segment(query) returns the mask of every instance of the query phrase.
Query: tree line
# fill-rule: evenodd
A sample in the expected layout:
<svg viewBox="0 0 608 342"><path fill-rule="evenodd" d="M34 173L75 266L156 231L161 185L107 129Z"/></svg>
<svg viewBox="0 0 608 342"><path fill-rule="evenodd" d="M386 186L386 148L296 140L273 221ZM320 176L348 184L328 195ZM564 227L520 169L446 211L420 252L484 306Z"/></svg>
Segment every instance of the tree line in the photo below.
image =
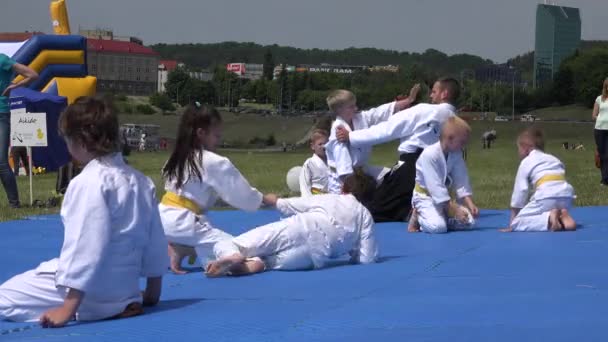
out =
<svg viewBox="0 0 608 342"><path fill-rule="evenodd" d="M608 75L608 46L594 42L583 44L581 49L563 63L553 82L537 89L498 83L486 84L476 81L467 71L493 63L476 56L466 55L447 55L439 51L431 49L421 54L367 48L363 49L353 48L342 50L299 49L274 45L264 46L251 43L238 43L229 42L214 44L185 44L173 45L159 44L153 47L165 58L175 59L186 64L192 69L205 68L213 70L213 80L203 81L191 78L185 69L177 69L169 74L165 94L154 95L154 104L165 110L170 110L171 101L182 105L197 100L220 106L237 106L240 99L273 105L277 111L287 113L326 110L325 98L330 90L340 88L350 89L356 94L359 106L363 108L392 100L397 94L405 94L414 83L422 83L430 86L438 76L452 76L464 83L460 106L466 110L479 111L511 112L513 105L516 113L557 104L580 103L590 105L601 89L602 80ZM302 72L296 73L283 72L274 79L272 72L276 64L318 64L323 63L347 65L400 65L398 72L364 70L349 74L317 73ZM231 62L259 63L264 65L264 77L259 80L242 79L230 72L226 71L225 64ZM529 53L512 59L508 62L523 75L532 74L533 54ZM421 100L426 100L424 93Z"/></svg>

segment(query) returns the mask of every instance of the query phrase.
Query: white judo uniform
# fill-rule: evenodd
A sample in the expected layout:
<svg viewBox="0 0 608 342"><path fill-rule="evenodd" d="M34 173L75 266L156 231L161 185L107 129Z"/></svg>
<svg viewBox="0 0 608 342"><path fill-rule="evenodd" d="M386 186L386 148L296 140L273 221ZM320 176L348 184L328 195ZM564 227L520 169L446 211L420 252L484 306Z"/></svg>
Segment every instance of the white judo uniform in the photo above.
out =
<svg viewBox="0 0 608 342"><path fill-rule="evenodd" d="M314 194L328 193L328 177L329 169L325 161L315 154L314 154L309 158L303 164L299 179L301 197L306 197L311 196Z"/></svg>
<svg viewBox="0 0 608 342"><path fill-rule="evenodd" d="M437 142L439 138L441 127L448 118L455 115L455 107L448 103L434 104L429 104L423 103L403 110L391 116L385 121L363 130L354 131L349 134L350 148L357 149L371 148L371 146L398 139L401 140L397 150L399 154L416 152L420 148L424 148Z"/></svg>
<svg viewBox="0 0 608 342"><path fill-rule="evenodd" d="M84 296L76 314L76 319L84 321L108 318L123 312L126 306L134 302L143 302L139 282L140 277L160 277L167 271L168 263L165 239L158 211L154 184L149 178L125 164L120 153L90 161L78 176L71 180L63 201L61 216L65 228L63 245L59 257L42 263L35 269L13 277L0 286L0 317L15 321L29 322L37 321L45 311L62 305L69 288L84 291Z"/></svg>
<svg viewBox="0 0 608 342"><path fill-rule="evenodd" d="M350 144L339 142L336 137L336 131L337 127L342 126L351 132L351 129L348 123L338 116L332 125L329 139L325 146L327 158L327 164L329 168L328 185L328 189L330 193L337 194L341 193L343 184L339 177L345 175L352 174L354 168L361 167L365 173L376 179L379 184L385 175L389 170L388 168L368 165L368 161L372 150L371 146L358 147L354 147ZM395 102L391 102L375 108L355 114L352 120L354 131L358 130L365 129L387 120L394 112Z"/></svg>
<svg viewBox="0 0 608 342"><path fill-rule="evenodd" d="M177 190L175 180L167 181L165 185L165 190L195 203L201 211L197 213L187 208L165 203L164 199L159 205L159 209L165 234L169 242L181 244L194 247L199 257L203 259L213 258L215 254L213 250L216 243L232 238L232 235L214 227L206 215L206 211L214 205L218 197L233 207L248 211L254 211L261 206L263 196L259 191L252 187L231 162L226 158L206 150L202 154L202 165L198 165L202 180L194 176L186 176L184 184Z"/></svg>
<svg viewBox="0 0 608 342"><path fill-rule="evenodd" d="M421 231L429 233L446 233L448 229L461 230L470 229L474 224L474 218L469 213L469 220L465 223L460 223L452 218L447 218L440 204L451 200L449 189L452 188L458 199L472 195L467 169L461 152L451 152L446 156L443 152L439 141L424 150L416 163L416 185L412 199L412 205L417 211Z"/></svg>
<svg viewBox="0 0 608 342"><path fill-rule="evenodd" d="M242 255L249 258L260 257L264 261L266 269L285 270L317 269L326 266L329 260L349 255L352 263L366 264L375 262L378 257L378 248L375 240L373 228L374 222L368 210L351 195L324 194L315 196L314 201L304 198L278 199L276 208L284 215L290 216L279 221L253 229L234 238L231 242L237 246ZM228 255L230 251L218 251L223 255Z"/></svg>
<svg viewBox="0 0 608 342"><path fill-rule="evenodd" d="M511 208L522 208L511 224L512 231L547 231L549 214L552 209L569 209L575 196L573 187L565 179L565 168L562 162L555 157L539 150L532 150L521 162L517 172L511 202ZM527 201L530 189L535 189L529 201Z"/></svg>

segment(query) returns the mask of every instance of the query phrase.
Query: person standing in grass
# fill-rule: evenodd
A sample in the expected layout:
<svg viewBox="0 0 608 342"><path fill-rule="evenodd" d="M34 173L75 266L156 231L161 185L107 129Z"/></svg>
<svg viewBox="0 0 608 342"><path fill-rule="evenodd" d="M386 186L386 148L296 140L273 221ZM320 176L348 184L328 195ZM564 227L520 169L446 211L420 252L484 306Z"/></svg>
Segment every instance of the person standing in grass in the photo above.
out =
<svg viewBox="0 0 608 342"><path fill-rule="evenodd" d="M61 327L71 320L89 321L132 316L143 313L142 305L154 305L159 301L163 276L167 269L166 241L163 231L158 210L154 184L149 178L125 164L119 150L118 118L113 112L110 105L96 98L80 97L60 115L59 127L72 157L84 166L82 172L71 181L64 198L61 210L62 221L65 229L63 245L59 257L42 263L36 268L11 278L0 286L0 318L21 322L39 321L43 327ZM140 290L140 276L147 279L145 291Z"/></svg>
<svg viewBox="0 0 608 342"><path fill-rule="evenodd" d="M18 63L4 54L0 53L0 180L6 192L8 198L9 206L13 208L20 207L19 197L16 180L8 162L8 155L10 139L10 109L8 99L12 90L19 87L25 86L38 78L38 74L28 66ZM15 73L24 77L19 83L9 83Z"/></svg>
<svg viewBox="0 0 608 342"><path fill-rule="evenodd" d="M575 197L573 187L565 180L565 168L562 162L554 156L544 152L544 137L542 131L534 126L522 132L517 139L518 153L522 160L517 172L511 200L511 214L509 226L501 230L502 232L557 231L571 231L576 229L576 223L569 212L572 202ZM528 201L529 191L533 190L533 194Z"/></svg>
<svg viewBox="0 0 608 342"><path fill-rule="evenodd" d="M594 136L597 147L597 151L599 156L600 165L599 166L601 173L601 179L600 184L608 187L608 77L603 81L602 94L597 97L593 107L592 118L596 121L595 125Z"/></svg>
<svg viewBox="0 0 608 342"><path fill-rule="evenodd" d="M177 137L172 153L162 169L166 192L159 205L162 223L169 245L170 266L173 272L179 274L187 273L181 267L182 260L186 257L214 258L216 243L232 239L232 235L214 227L207 216L207 212L215 203L218 197L233 207L248 211L255 211L263 204L276 202L276 194L263 194L251 186L229 159L215 153L222 136L222 118L215 108L196 103L187 108L181 117L178 128Z"/></svg>

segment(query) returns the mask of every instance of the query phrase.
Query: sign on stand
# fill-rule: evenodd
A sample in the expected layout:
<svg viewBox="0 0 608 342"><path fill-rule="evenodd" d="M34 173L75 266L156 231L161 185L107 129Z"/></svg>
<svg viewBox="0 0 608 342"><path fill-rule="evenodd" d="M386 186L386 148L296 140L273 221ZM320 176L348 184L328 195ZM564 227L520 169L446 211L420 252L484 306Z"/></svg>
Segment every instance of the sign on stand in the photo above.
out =
<svg viewBox="0 0 608 342"><path fill-rule="evenodd" d="M46 113L27 113L24 98L17 97L10 99L11 113L11 125L10 142L11 146L23 146L27 147L27 152L29 164L30 204L33 205L33 195L32 172L33 167L32 158L31 147L48 146L47 136Z"/></svg>

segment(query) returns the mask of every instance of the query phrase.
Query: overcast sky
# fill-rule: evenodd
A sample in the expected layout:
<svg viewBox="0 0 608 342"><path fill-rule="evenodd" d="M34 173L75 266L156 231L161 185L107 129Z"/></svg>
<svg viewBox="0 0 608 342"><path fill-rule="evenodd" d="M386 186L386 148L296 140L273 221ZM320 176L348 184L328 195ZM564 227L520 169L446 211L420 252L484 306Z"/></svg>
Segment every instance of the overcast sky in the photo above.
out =
<svg viewBox="0 0 608 342"><path fill-rule="evenodd" d="M499 62L534 49L535 9L539 1L527 0L269 0L81 0L67 0L72 33L80 28L110 28L118 35L133 35L142 38L145 44L163 43L207 43L227 41L250 42L307 48L336 49L351 47L372 47L402 51L419 52L432 48L451 54L470 53ZM50 0L3 0L0 15L0 32L34 30L52 33L48 7ZM561 0L556 4L581 8L582 26L582 38L588 40L608 40L608 0Z"/></svg>

